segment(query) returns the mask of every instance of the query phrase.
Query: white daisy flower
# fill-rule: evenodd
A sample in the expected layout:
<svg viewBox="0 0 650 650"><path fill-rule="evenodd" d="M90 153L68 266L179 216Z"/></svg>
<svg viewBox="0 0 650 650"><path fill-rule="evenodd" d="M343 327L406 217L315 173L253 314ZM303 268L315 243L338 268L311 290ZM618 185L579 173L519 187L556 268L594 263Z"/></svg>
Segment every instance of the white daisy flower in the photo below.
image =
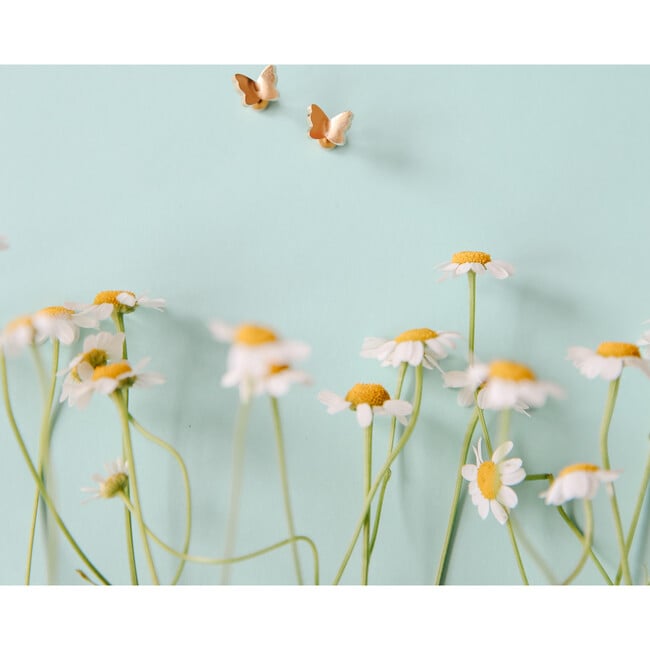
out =
<svg viewBox="0 0 650 650"><path fill-rule="evenodd" d="M136 296L136 294L130 291L123 291L109 290L100 292L96 295L93 301L93 305L98 306L102 306L107 310L108 316L114 312L123 314L130 313L141 307L155 309L162 312L166 305L165 299L160 298L152 299L145 295ZM69 303L66 305L73 308L82 309L89 308L91 305L80 303Z"/></svg>
<svg viewBox="0 0 650 650"><path fill-rule="evenodd" d="M112 334L105 332L85 337L83 345L83 352L75 356L66 367L57 374L66 376L62 386L60 402L66 401L70 394L71 386L74 393L74 386L81 381L78 371L79 364L86 363L93 369L106 365L109 361L121 359L125 333Z"/></svg>
<svg viewBox="0 0 650 650"><path fill-rule="evenodd" d="M477 508L482 519L486 519L490 510L500 524L504 524L508 518L508 509L514 508L518 502L517 494L510 486L515 485L524 480L526 473L522 466L522 460L518 458L504 460L513 448L513 443L508 441L499 446L493 453L491 460L483 461L481 446L483 440L479 439L478 446L474 448L476 459L476 464L467 464L462 467L461 472L463 478L469 482L469 491L473 503Z"/></svg>
<svg viewBox="0 0 650 650"><path fill-rule="evenodd" d="M600 483L611 483L620 476L620 471L604 470L595 465L586 463L579 463L563 468L546 491L542 492L539 496L544 499L547 505L559 506L573 499L594 499Z"/></svg>
<svg viewBox="0 0 650 650"><path fill-rule="evenodd" d="M384 387L378 384L356 384L348 392L344 398L330 391L321 391L318 395L319 401L328 407L327 412L332 415L348 408L356 412L357 421L362 428L366 428L372 423L374 414L387 415L396 417L398 421L404 425L408 424L407 416L411 414L414 407L407 401L391 399L389 394Z"/></svg>
<svg viewBox="0 0 650 650"><path fill-rule="evenodd" d="M9 248L9 245L7 240L5 236L4 235L0 235L0 250L5 250Z"/></svg>
<svg viewBox="0 0 650 650"><path fill-rule="evenodd" d="M530 406L537 408L543 406L549 396L557 398L564 398L564 391L554 383L538 380L532 370L527 366L507 360L495 360L488 365L479 363L471 365L464 371L451 371L443 374L445 387L462 388L458 397L458 403L464 407L474 404L474 394L478 390L477 402L480 409L501 410L513 409L524 414Z"/></svg>
<svg viewBox="0 0 650 650"><path fill-rule="evenodd" d="M133 367L125 360L98 366L94 368L87 362L80 362L76 369L80 381L69 385L66 396L69 406L75 405L81 409L87 405L95 392L108 395L120 388L135 386L145 388L163 383L165 379L162 374L150 372L142 372L143 368L149 363L150 359L145 358Z"/></svg>
<svg viewBox="0 0 650 650"><path fill-rule="evenodd" d="M650 377L650 360L642 359L638 346L630 343L620 342L602 342L595 351L584 347L571 347L568 351L567 358L572 361L582 374L591 379L598 377L611 381L619 377L625 365L639 368L646 376Z"/></svg>
<svg viewBox="0 0 650 650"><path fill-rule="evenodd" d="M91 479L99 485L96 487L87 487L81 488L81 491L92 495L89 499L106 498L112 498L121 493L124 493L128 486L128 463L119 458L115 461L104 466L109 476L105 477L98 474L94 474Z"/></svg>
<svg viewBox="0 0 650 650"><path fill-rule="evenodd" d="M31 316L23 316L8 323L0 334L0 344L8 356L15 356L25 348L34 343L35 339L35 331Z"/></svg>
<svg viewBox="0 0 650 650"><path fill-rule="evenodd" d="M79 335L79 328L97 328L100 321L108 317L110 313L105 306L98 305L88 307L82 310L77 311L71 308L60 306L47 307L37 312L31 317L36 333L35 342L40 343L47 339L58 339L63 345L68 345L76 341Z"/></svg>
<svg viewBox="0 0 650 650"><path fill-rule="evenodd" d="M487 270L495 277L499 279L504 279L514 275L514 269L511 264L498 260L493 260L489 254L479 251L461 251L452 255L452 259L436 267L443 272L442 280L452 277L458 276L472 271L478 274L482 274Z"/></svg>
<svg viewBox="0 0 650 650"><path fill-rule="evenodd" d="M457 332L436 331L426 328L407 330L394 339L371 337L365 338L362 347L361 356L367 358L375 358L381 361L381 365L396 367L405 361L413 366L421 365L428 369L436 368L441 370L437 361L446 357L451 349L455 349L455 340L461 336Z"/></svg>
<svg viewBox="0 0 650 650"><path fill-rule="evenodd" d="M306 384L311 383L311 377L303 371L291 368L289 365L276 365L269 368L267 375L257 379L254 384L253 391L255 395L267 394L273 397L280 397L288 392L293 383ZM243 397L243 401L248 401Z"/></svg>

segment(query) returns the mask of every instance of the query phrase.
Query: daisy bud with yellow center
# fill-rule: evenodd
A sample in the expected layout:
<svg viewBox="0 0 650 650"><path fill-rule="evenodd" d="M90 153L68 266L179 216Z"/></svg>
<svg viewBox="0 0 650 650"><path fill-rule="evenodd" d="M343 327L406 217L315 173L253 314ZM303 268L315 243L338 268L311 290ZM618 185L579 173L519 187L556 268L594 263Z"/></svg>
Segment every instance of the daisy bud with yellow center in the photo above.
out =
<svg viewBox="0 0 650 650"><path fill-rule="evenodd" d="M362 347L361 356L367 358L375 358L381 361L381 365L396 367L405 362L412 366L422 366L429 369L436 368L441 371L437 361L446 357L455 346L455 340L461 336L455 332L437 331L427 328L418 328L405 331L393 339L370 337L365 338Z"/></svg>
<svg viewBox="0 0 650 650"><path fill-rule="evenodd" d="M0 335L0 344L3 348L5 353L10 356L14 356L27 347L35 342L35 330L30 316L22 316L8 323Z"/></svg>
<svg viewBox="0 0 650 650"><path fill-rule="evenodd" d="M477 274L482 274L488 271L495 277L499 279L504 279L513 275L514 271L513 267L509 263L498 260L493 260L490 254L480 251L460 251L453 254L451 260L436 267L443 272L442 280L473 272Z"/></svg>
<svg viewBox="0 0 650 650"><path fill-rule="evenodd" d="M559 506L573 499L593 499L596 494L601 483L610 483L619 477L621 471L605 470L593 464L585 463L578 463L566 467L560 471L547 490L538 495L544 499L547 505Z"/></svg>
<svg viewBox="0 0 650 650"><path fill-rule="evenodd" d="M411 414L413 409L412 405L404 400L393 400L383 386L373 383L365 384L355 384L347 393L344 398L330 391L322 391L318 394L318 398L321 403L327 406L327 413L332 414L348 409L355 411L358 423L363 429L372 424L374 414L388 415L394 417L404 425L408 424L407 416Z"/></svg>
<svg viewBox="0 0 650 650"><path fill-rule="evenodd" d="M591 379L598 377L611 381L617 379L621 374L625 366L635 367L642 371L646 376L650 377L650 360L641 358L639 347L633 343L607 341L602 343L594 350L578 346L569 348L567 357L582 374Z"/></svg>
<svg viewBox="0 0 650 650"><path fill-rule="evenodd" d="M126 492L129 480L127 462L121 459L117 459L116 461L105 466L108 476L104 477L98 474L93 475L92 479L99 485L94 488L82 488L82 492L91 493L91 499L101 498L110 499Z"/></svg>
<svg viewBox="0 0 650 650"><path fill-rule="evenodd" d="M106 310L97 306L88 306L78 309L67 306L51 306L40 310L32 315L31 319L36 333L35 339L36 343L44 342L48 338L52 340L57 339L64 345L68 345L76 341L79 335L79 328L98 328L100 321L107 317Z"/></svg>
<svg viewBox="0 0 650 650"><path fill-rule="evenodd" d="M524 480L526 473L522 467L523 461L519 458L505 459L513 447L513 443L508 441L498 447L494 452L490 460L484 461L482 455L482 439L474 449L477 464L467 464L463 466L461 471L463 478L469 482L469 493L482 519L486 519L490 511L500 524L505 524L508 518L508 510L514 508L518 502L517 495L511 487Z"/></svg>
<svg viewBox="0 0 650 650"><path fill-rule="evenodd" d="M254 380L253 393L257 395L267 394L273 397L280 397L286 394L292 385L297 383L305 385L311 383L311 379L309 375L301 370L295 369L287 364L276 364L269 367L267 376L263 376Z"/></svg>

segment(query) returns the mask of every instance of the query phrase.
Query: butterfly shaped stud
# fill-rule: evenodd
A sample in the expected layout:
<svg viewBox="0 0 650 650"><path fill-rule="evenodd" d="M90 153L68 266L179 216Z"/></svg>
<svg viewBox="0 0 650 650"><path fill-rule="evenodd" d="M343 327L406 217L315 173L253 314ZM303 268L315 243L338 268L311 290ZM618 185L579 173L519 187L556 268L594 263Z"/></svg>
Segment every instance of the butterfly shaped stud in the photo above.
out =
<svg viewBox="0 0 650 650"><path fill-rule="evenodd" d="M277 100L279 96L276 86L277 78L274 65L268 65L262 72L256 82L243 74L234 74L233 81L235 88L242 94L242 102L244 106L250 106L256 110L264 110L268 105L269 101Z"/></svg>
<svg viewBox="0 0 650 650"><path fill-rule="evenodd" d="M312 139L317 139L322 147L330 149L345 144L345 133L350 127L353 116L352 112L348 111L341 113L330 119L318 105L312 103L308 109L308 118L310 126L309 135Z"/></svg>

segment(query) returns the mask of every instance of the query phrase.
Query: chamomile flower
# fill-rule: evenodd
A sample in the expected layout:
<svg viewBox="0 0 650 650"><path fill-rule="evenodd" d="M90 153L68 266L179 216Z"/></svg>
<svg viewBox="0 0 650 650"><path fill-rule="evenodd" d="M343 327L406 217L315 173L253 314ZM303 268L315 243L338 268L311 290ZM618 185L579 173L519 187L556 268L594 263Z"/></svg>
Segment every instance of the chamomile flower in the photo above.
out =
<svg viewBox="0 0 650 650"><path fill-rule="evenodd" d="M311 383L311 377L303 371L293 368L288 365L276 365L269 368L267 375L260 377L254 382L253 391L256 395L267 394L273 397L279 397L286 394L293 384L307 384Z"/></svg>
<svg viewBox="0 0 650 650"><path fill-rule="evenodd" d="M436 368L440 370L437 361L446 357L451 349L455 348L455 340L461 336L457 332L436 331L426 328L407 330L393 339L370 337L365 338L362 347L361 356L367 358L375 358L381 361L381 365L396 367L405 361L414 367L420 365L429 369Z"/></svg>
<svg viewBox="0 0 650 650"><path fill-rule="evenodd" d="M384 387L378 384L361 384L353 385L344 398L330 391L324 390L318 394L319 401L328 407L326 412L333 414L348 409L356 411L356 417L359 425L364 428L370 426L374 414L387 415L396 417L398 421L404 425L408 424L407 416L411 414L414 407L407 401L391 399L389 394Z"/></svg>
<svg viewBox="0 0 650 650"><path fill-rule="evenodd" d="M495 277L499 279L504 279L514 275L514 269L511 264L498 260L493 260L489 254L479 251L461 251L453 254L451 260L436 267L444 273L440 280L444 280L448 278L458 276L472 271L478 274L482 274L488 271Z"/></svg>
<svg viewBox="0 0 650 650"><path fill-rule="evenodd" d="M496 360L488 364L477 363L469 366L465 371L452 371L444 373L444 383L446 387L461 388L458 398L459 405L468 406L474 403L474 394L478 390L477 403L481 409L500 410L513 409L524 414L531 407L540 407L544 405L548 397L562 398L565 392L554 383L538 380L532 370L525 365L505 360Z"/></svg>
<svg viewBox="0 0 650 650"><path fill-rule="evenodd" d="M578 463L566 467L560 471L546 491L542 492L539 496L545 499L546 505L559 506L573 499L594 499L600 483L611 483L620 476L620 471L602 469L595 465L586 463Z"/></svg>
<svg viewBox="0 0 650 650"><path fill-rule="evenodd" d="M152 299L145 295L136 296L136 294L130 291L120 291L110 290L99 292L94 299L93 304L98 305L111 305L115 312L130 313L140 307L155 309L161 311L166 307L166 300L161 298Z"/></svg>
<svg viewBox="0 0 650 650"><path fill-rule="evenodd" d="M500 524L505 524L508 518L508 509L514 508L518 502L517 494L510 486L515 485L524 480L526 473L522 466L521 458L504 459L513 448L513 443L508 441L499 446L492 455L491 460L484 461L482 457L482 442L480 438L478 444L474 449L477 464L467 464L462 467L461 472L463 478L469 482L469 493L472 499L472 503L477 506L480 517L486 519L490 510Z"/></svg>
<svg viewBox="0 0 650 650"><path fill-rule="evenodd" d="M40 343L48 339L57 339L66 346L72 343L79 337L79 328L98 328L99 322L111 315L104 305L97 305L78 310L61 306L53 306L42 309L32 315L31 319L36 332L35 343Z"/></svg>
<svg viewBox="0 0 650 650"><path fill-rule="evenodd" d="M145 388L163 383L165 379L162 374L150 372L142 372L143 368L149 363L150 359L145 358L133 367L128 361L124 360L104 365L100 365L94 368L87 362L82 362L76 367L76 371L81 381L68 385L67 398L69 406L75 405L81 409L87 405L95 392L108 395L120 388L135 386Z"/></svg>
<svg viewBox="0 0 650 650"><path fill-rule="evenodd" d="M3 348L5 353L10 356L15 356L28 346L34 343L35 339L35 331L31 316L23 316L8 323L0 334L0 344Z"/></svg>
<svg viewBox="0 0 650 650"><path fill-rule="evenodd" d="M98 484L97 487L89 487L81 488L81 491L92 495L90 499L104 498L109 499L125 492L128 486L128 463L119 458L115 461L105 465L105 469L108 474L107 478L96 473L92 476L92 480Z"/></svg>
<svg viewBox="0 0 650 650"><path fill-rule="evenodd" d="M642 359L638 346L630 343L620 342L602 342L595 351L585 347L571 347L568 351L567 358L572 361L582 374L591 379L598 377L611 381L619 377L625 366L631 366L639 369L650 378L650 360Z"/></svg>

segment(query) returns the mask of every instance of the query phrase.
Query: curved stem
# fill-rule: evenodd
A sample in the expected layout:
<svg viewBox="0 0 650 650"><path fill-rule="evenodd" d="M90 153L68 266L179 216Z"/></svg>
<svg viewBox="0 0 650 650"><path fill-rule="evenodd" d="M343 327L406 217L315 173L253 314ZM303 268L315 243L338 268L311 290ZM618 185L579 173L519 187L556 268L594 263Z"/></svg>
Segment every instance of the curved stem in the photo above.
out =
<svg viewBox="0 0 650 650"><path fill-rule="evenodd" d="M29 471L38 487L41 496L45 502L60 530L80 558L88 568L104 585L110 584L106 579L93 564L79 546L63 522L52 502L39 474L36 469L32 461L16 422L10 400L8 388L6 362L4 352L0 348L0 372L2 379L2 387L4 403L11 428L13 432Z"/></svg>
<svg viewBox="0 0 650 650"><path fill-rule="evenodd" d="M415 370L415 393L413 411L408 424L401 438L380 469L378 474L371 486L365 501L362 512L358 520L351 539L343 559L333 582L334 586L339 583L355 546L362 529L373 498L384 478L385 474L401 451L407 443L417 423L421 405L423 378L422 366L417 366Z"/></svg>
<svg viewBox="0 0 650 650"><path fill-rule="evenodd" d="M385 474L380 490L377 505L370 541L369 546L369 557L371 557L373 552L378 532L381 513L388 483L392 474L392 470L388 469Z"/></svg>
<svg viewBox="0 0 650 650"><path fill-rule="evenodd" d="M455 527L459 500L463 483L463 478L461 472L462 467L466 462L471 442L478 420L478 406L476 406L467 428L463 440L457 474L456 483L452 500L451 510L443 543L434 585L439 585L443 584L447 566L447 562L451 547L452 539Z"/></svg>
<svg viewBox="0 0 650 650"><path fill-rule="evenodd" d="M175 549L164 542L147 527L147 533L155 543L159 545L165 551L177 557L190 562L204 564L219 565L232 564L241 562L258 557L289 544L302 541L308 544L311 548L314 560L314 584L319 585L319 560L317 548L314 542L309 537L300 535L289 538L251 553L239 556L228 558L213 558L202 556L196 556L178 552ZM133 506L129 501L125 494L122 493L121 496L127 508L133 510Z"/></svg>
<svg viewBox="0 0 650 650"><path fill-rule="evenodd" d="M240 402L237 418L237 422L233 439L232 477L231 481L230 502L226 530L226 538L224 548L224 556L229 557L233 554L235 543L242 483L245 446L245 436L250 408L250 401ZM225 564L222 571L221 580L222 585L228 584L230 576L229 564Z"/></svg>
<svg viewBox="0 0 650 650"><path fill-rule="evenodd" d="M506 442L509 438L511 415L511 409L504 409L500 412L499 423L498 439L498 444L500 445Z"/></svg>
<svg viewBox="0 0 650 650"><path fill-rule="evenodd" d="M484 414L483 410L477 405L479 418L485 441L488 454L491 457L493 453L493 450L491 441Z"/></svg>
<svg viewBox="0 0 650 650"><path fill-rule="evenodd" d="M49 387L44 394L44 400L37 456L37 469L44 485L48 485L49 449L51 426L51 416L58 370L60 341L54 338L53 344L51 377L49 383ZM30 584L33 551L40 498L40 492L37 486L34 498L28 546L25 580L26 585ZM39 375L44 373L38 350L32 344L37 362ZM43 515L46 527L47 547L49 552L50 546L50 537L47 530L46 510L44 508ZM52 559L48 552L48 569Z"/></svg>
<svg viewBox="0 0 650 650"><path fill-rule="evenodd" d="M607 399L600 430L600 446L603 469L607 470L611 469L609 457L608 444L608 434L617 396L620 381L620 377L610 382ZM610 483L607 487L611 505L617 541L619 548L621 567L623 576L627 584L631 586L632 582L628 562L625 542L619 508L614 486Z"/></svg>
<svg viewBox="0 0 650 650"><path fill-rule="evenodd" d="M626 540L625 546L626 554L629 555L640 516L644 500L647 492L650 479L650 453L647 459L639 493L637 499L634 511ZM620 584L622 573L622 569L620 564L615 579L616 584Z"/></svg>
<svg viewBox="0 0 650 650"><path fill-rule="evenodd" d="M397 384L394 399L400 399L405 376L408 366L408 362L401 362L398 373ZM393 450L396 431L397 418L393 416L391 419L391 424L388 453L390 454Z"/></svg>
<svg viewBox="0 0 650 650"><path fill-rule="evenodd" d="M540 569L546 578L549 584L558 584L557 578L540 553L535 547L519 523L512 511L509 514L509 519L512 523L514 533L519 544L527 552L529 556Z"/></svg>
<svg viewBox="0 0 650 650"><path fill-rule="evenodd" d="M134 510L134 514L136 518L142 539L146 559L154 585L158 585L159 581L148 541L139 497L135 464L130 431L129 415L125 401L120 391L116 390L111 395L117 407L122 424L125 453L128 466L130 490L133 498Z"/></svg>
<svg viewBox="0 0 650 650"><path fill-rule="evenodd" d="M371 484L372 468L372 433L373 429L371 420L371 424L365 428L364 435L364 466L363 479L364 501L369 492ZM368 577L370 554L370 535L371 509L369 506L363 526L361 585L368 585Z"/></svg>
<svg viewBox="0 0 650 650"><path fill-rule="evenodd" d="M576 567L568 577L563 581L562 585L569 585L579 574L583 568L590 554L593 538L593 512L590 500L584 498L585 521L586 533L584 537L583 548L583 552Z"/></svg>
<svg viewBox="0 0 650 650"><path fill-rule="evenodd" d="M475 337L475 317L476 295L476 273L470 270L467 274L469 285L469 332L468 343L469 347L468 354L468 360L470 365L474 363Z"/></svg>
<svg viewBox="0 0 650 650"><path fill-rule="evenodd" d="M286 461L281 421L277 397L270 396L273 418L277 450L284 504L285 514L290 538L295 536L295 529L290 499ZM297 544L293 543L291 548L292 552L294 567L298 584L302 586L303 580Z"/></svg>
<svg viewBox="0 0 650 650"><path fill-rule="evenodd" d="M179 466L182 476L185 494L186 506L186 518L185 537L182 552L186 554L189 548L191 535L192 519L191 491L188 471L182 457L174 447L149 431L135 419L133 415L129 413L129 420L133 425L144 437L165 450L174 458ZM182 559L170 585L176 585L181 575L186 562Z"/></svg>

